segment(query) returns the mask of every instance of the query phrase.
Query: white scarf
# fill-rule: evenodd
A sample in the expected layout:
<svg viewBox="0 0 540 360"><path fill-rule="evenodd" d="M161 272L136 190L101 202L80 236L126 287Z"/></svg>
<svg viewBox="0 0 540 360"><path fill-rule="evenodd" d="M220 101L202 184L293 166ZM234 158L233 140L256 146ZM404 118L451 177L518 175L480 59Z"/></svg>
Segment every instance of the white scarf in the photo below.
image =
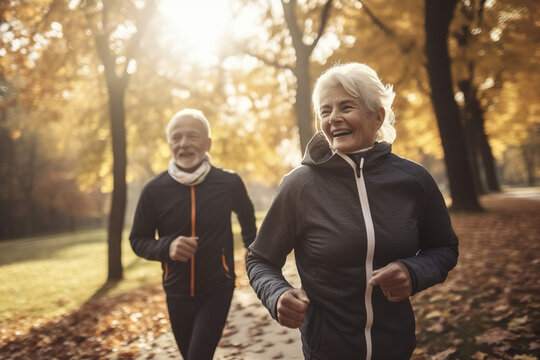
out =
<svg viewBox="0 0 540 360"><path fill-rule="evenodd" d="M190 173L186 172L182 170L175 164L174 159L171 159L169 163L168 170L169 175L175 180L180 183L187 186L196 185L204 181L207 175L211 169L210 159L207 154L204 159L196 170Z"/></svg>

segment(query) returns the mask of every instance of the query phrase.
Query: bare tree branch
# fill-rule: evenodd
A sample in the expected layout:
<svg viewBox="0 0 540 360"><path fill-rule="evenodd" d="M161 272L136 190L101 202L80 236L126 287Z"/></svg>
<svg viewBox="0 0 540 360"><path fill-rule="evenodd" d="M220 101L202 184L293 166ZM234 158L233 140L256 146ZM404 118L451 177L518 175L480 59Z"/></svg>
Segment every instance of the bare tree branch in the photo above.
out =
<svg viewBox="0 0 540 360"><path fill-rule="evenodd" d="M403 54L407 54L411 52L416 46L416 42L414 40L406 42L403 42L399 35L393 30L384 24L371 10L363 0L357 0L362 6L364 10L368 16L379 29L383 31L386 35L396 41L400 49Z"/></svg>
<svg viewBox="0 0 540 360"><path fill-rule="evenodd" d="M31 38L39 31L41 30L39 25L45 26L48 25L48 20L52 13L63 4L63 1L59 0L53 0L46 12L40 21L38 26L36 26L32 34Z"/></svg>
<svg viewBox="0 0 540 360"><path fill-rule="evenodd" d="M393 38L397 38L398 36L395 32L384 24L371 10L363 0L357 0L362 6L362 7L368 16L373 22L376 26L377 26L387 35Z"/></svg>
<svg viewBox="0 0 540 360"><path fill-rule="evenodd" d="M106 79L119 80L115 70L116 65L115 58L111 52L108 42L108 38L111 31L108 27L108 15L109 7L107 2L104 2L102 11L101 12L101 18L102 28L100 32L95 35L96 48L98 56L104 65L104 70L106 74ZM92 15L95 15L94 9L87 2L83 2L80 6L84 12L86 18L89 25L92 23L91 19Z"/></svg>
<svg viewBox="0 0 540 360"><path fill-rule="evenodd" d="M289 65L285 65L281 64L277 61L268 59L260 55L253 53L246 49L242 51L247 55L251 56L263 62L267 65L275 67L280 69L284 69L294 71L293 67Z"/></svg>
<svg viewBox="0 0 540 360"><path fill-rule="evenodd" d="M306 47L306 46L302 39L303 37L302 33L296 21L296 0L290 0L287 2L281 0L282 5L284 13L284 17L291 35L292 40L294 48L297 49Z"/></svg>
<svg viewBox="0 0 540 360"><path fill-rule="evenodd" d="M152 15L156 8L156 0L149 0L142 11L140 11L136 24L137 31L136 32L129 41L126 51L126 61L124 69L121 78L125 81L128 76L129 76L128 71L129 62L134 58L135 58L140 48L140 44L141 40L145 33L149 25Z"/></svg>
<svg viewBox="0 0 540 360"><path fill-rule="evenodd" d="M321 16L321 21L317 35L315 39L311 45L309 47L309 52L310 54L317 45L320 39L324 33L325 28L328 21L330 12L332 5L332 0L328 0L325 5L322 11Z"/></svg>

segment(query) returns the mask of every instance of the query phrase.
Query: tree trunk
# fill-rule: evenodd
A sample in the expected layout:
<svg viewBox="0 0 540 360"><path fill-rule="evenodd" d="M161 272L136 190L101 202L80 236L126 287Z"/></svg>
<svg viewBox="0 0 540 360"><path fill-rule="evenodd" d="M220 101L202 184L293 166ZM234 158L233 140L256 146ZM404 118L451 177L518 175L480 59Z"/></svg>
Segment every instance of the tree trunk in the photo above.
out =
<svg viewBox="0 0 540 360"><path fill-rule="evenodd" d="M480 194L484 194L488 192L488 187L484 169L484 165L481 157L478 144L479 134L479 130L477 126L478 122L474 118L474 111L472 110L471 89L471 83L470 79L458 81L458 86L464 96L464 107L462 113L462 117L466 143L468 148L468 154L477 192Z"/></svg>
<svg viewBox="0 0 540 360"><path fill-rule="evenodd" d="M109 50L107 38L101 35L96 35L96 42L98 53L104 65L104 73L107 85L109 101L109 112L113 159L113 187L111 205L109 216L108 231L108 273L107 282L114 282L123 279L123 269L121 259L121 246L127 195L126 180L125 178L127 161L126 148L125 111L124 99L125 91L127 84L127 78L118 77L115 71L115 59Z"/></svg>
<svg viewBox="0 0 540 360"><path fill-rule="evenodd" d="M332 6L332 0L328 0L322 8L319 30L313 43L308 45L303 42L303 34L301 28L297 23L296 8L296 0L281 1L287 26L291 35L293 46L295 50L296 62L292 69L297 81L295 103L295 111L300 141L301 151L305 151L307 145L313 134L313 118L311 108L311 87L310 64L310 57L313 51L323 34L329 17L330 10Z"/></svg>
<svg viewBox="0 0 540 360"><path fill-rule="evenodd" d="M527 185L533 187L531 186L535 186L536 181L535 172L534 154L534 150L532 146L522 146L521 149L522 155L524 162L526 170L527 178Z"/></svg>
<svg viewBox="0 0 540 360"><path fill-rule="evenodd" d="M501 190L500 182L497 173L495 157L493 155L491 147L489 143L488 138L484 130L480 139L479 137L479 150L484 164L484 168L488 187L489 190L493 192L500 192ZM484 129L484 119L482 119L482 126Z"/></svg>
<svg viewBox="0 0 540 360"><path fill-rule="evenodd" d="M313 118L311 108L311 78L309 70L309 59L310 55L304 51L298 51L301 49L297 49L297 63L295 68L295 72L297 83L295 109L302 153L306 150L307 145L314 133L313 124Z"/></svg>
<svg viewBox="0 0 540 360"><path fill-rule="evenodd" d="M127 146L125 122L125 108L124 99L129 77L127 69L130 61L135 56L139 49L141 39L144 34L155 9L156 0L148 0L136 23L137 31L127 43L125 64L120 76L116 72L116 57L109 47L109 33L98 33L95 38L98 55L103 63L109 98L109 104L113 159L113 174L114 182L108 228L108 275L107 282L114 282L123 279L123 270L121 258L122 236L127 198L126 172L127 160ZM110 7L111 3L104 2L102 10L103 27L107 29Z"/></svg>
<svg viewBox="0 0 540 360"><path fill-rule="evenodd" d="M112 200L108 228L108 282L120 280L123 278L123 270L121 258L121 247L127 195L126 178L126 168L127 164L126 143L125 114L124 96L126 87L124 82L117 79L108 79L109 102L113 157L113 168L114 186L112 194Z"/></svg>
<svg viewBox="0 0 540 360"><path fill-rule="evenodd" d="M9 131L5 126L6 120L6 112L4 108L0 114L0 218L2 221L2 226L0 226L0 239L7 239L13 236L14 232L13 219L13 215L14 173L15 168L14 159L14 145L13 140Z"/></svg>
<svg viewBox="0 0 540 360"><path fill-rule="evenodd" d="M470 79L459 81L459 87L464 95L466 118L471 135L470 150L481 165L477 168L478 177L483 179L483 184L482 189L484 193L488 191L500 192L500 186L496 171L495 160L492 153L488 138L485 131L485 121L482 108L477 97L477 92Z"/></svg>
<svg viewBox="0 0 540 360"><path fill-rule="evenodd" d="M444 152L452 199L452 210L481 211L480 207L471 168L468 158L465 137L460 121L459 109L454 99L450 63L447 44L449 27L453 15L457 0L441 1L425 0L425 17L427 68L430 82L432 101L438 124Z"/></svg>
<svg viewBox="0 0 540 360"><path fill-rule="evenodd" d="M18 175L18 181L23 194L24 202L25 206L24 233L25 236L35 235L40 230L41 230L37 207L33 192L35 187L37 155L37 136L34 130L29 130L26 137L23 141L27 142L23 151L25 151L28 157L25 164L21 164L20 158L18 162L20 172Z"/></svg>
<svg viewBox="0 0 540 360"><path fill-rule="evenodd" d="M465 136L468 152L468 157L469 159L473 177L475 182L476 190L478 194L484 194L488 193L488 187L483 163L478 146L479 133L475 127L474 120L470 116L470 114L464 114L464 126Z"/></svg>

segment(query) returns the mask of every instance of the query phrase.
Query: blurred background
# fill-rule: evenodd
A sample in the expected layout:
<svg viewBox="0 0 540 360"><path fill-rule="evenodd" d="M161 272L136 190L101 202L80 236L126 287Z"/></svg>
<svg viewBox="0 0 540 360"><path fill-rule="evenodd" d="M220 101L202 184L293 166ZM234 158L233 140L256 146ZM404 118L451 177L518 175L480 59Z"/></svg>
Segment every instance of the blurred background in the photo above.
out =
<svg viewBox="0 0 540 360"><path fill-rule="evenodd" d="M5 239L107 226L115 177L124 177L127 187L125 226L129 226L136 201L144 182L165 169L170 156L163 129L174 112L186 107L200 108L209 118L213 132L212 160L216 165L237 171L245 180L257 209L264 210L283 174L299 164L304 146L316 127L309 101L314 80L326 69L335 63L355 61L366 63L378 72L384 83L393 84L397 96L394 105L397 121L397 138L392 151L424 165L434 175L444 193L450 196L440 131L431 101L432 92L427 68L425 19L427 14L422 0L261 1L225 0L184 1L176 0L151 1L9 0L0 4L0 239ZM539 6L536 1L458 0L453 11L447 39L453 82L451 90L460 115L459 122L465 135L478 193L500 190L501 186L534 186L538 179L540 125L539 84ZM117 191L124 191L118 178ZM492 172L488 160L493 157Z"/></svg>
<svg viewBox="0 0 540 360"><path fill-rule="evenodd" d="M319 74L336 63L361 62L375 68L384 83L394 85L397 136L392 152L422 164L433 175L452 210L452 220L460 239L460 263L447 282L413 299L418 321L419 354L434 354L432 359L455 358L537 359L539 348L539 244L538 209L540 169L540 46L540 3L536 0L79 0L0 0L0 358L104 358L125 346L142 346L169 331L160 283L160 264L135 257L127 240L136 202L145 183L166 169L170 156L164 132L171 115L188 106L204 111L212 126L212 163L236 171L242 176L261 220L283 175L299 164L308 140L317 130L311 105L311 89ZM238 288L248 286L242 261L236 265ZM238 225L234 224L237 250L242 252Z"/></svg>

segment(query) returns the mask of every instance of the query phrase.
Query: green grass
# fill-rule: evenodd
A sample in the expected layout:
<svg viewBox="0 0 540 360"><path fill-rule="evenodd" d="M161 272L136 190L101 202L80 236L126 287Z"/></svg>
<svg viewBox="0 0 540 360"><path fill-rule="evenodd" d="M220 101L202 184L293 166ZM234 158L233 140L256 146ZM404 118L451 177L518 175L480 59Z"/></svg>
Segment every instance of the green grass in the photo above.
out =
<svg viewBox="0 0 540 360"><path fill-rule="evenodd" d="M101 296L109 296L135 289L141 286L161 283L161 268L159 262L149 261L138 257L132 252L128 239L128 233L125 233L122 245L122 261L124 269L124 279L113 287L103 290L107 275L107 235L104 229L4 241L0 242L0 322L28 318L36 318L48 315L58 315L77 308L97 294ZM240 228L233 215L233 230L235 238L235 250L237 257L244 252L240 234ZM258 225L264 213L257 213Z"/></svg>
<svg viewBox="0 0 540 360"><path fill-rule="evenodd" d="M105 230L88 231L33 238L4 241L0 243L0 321L23 318L32 318L66 312L79 307L101 289L107 279L107 246ZM124 236L122 261L124 266L124 280L118 283L108 294L115 294L160 281L160 264L138 258L132 251L126 236Z"/></svg>

